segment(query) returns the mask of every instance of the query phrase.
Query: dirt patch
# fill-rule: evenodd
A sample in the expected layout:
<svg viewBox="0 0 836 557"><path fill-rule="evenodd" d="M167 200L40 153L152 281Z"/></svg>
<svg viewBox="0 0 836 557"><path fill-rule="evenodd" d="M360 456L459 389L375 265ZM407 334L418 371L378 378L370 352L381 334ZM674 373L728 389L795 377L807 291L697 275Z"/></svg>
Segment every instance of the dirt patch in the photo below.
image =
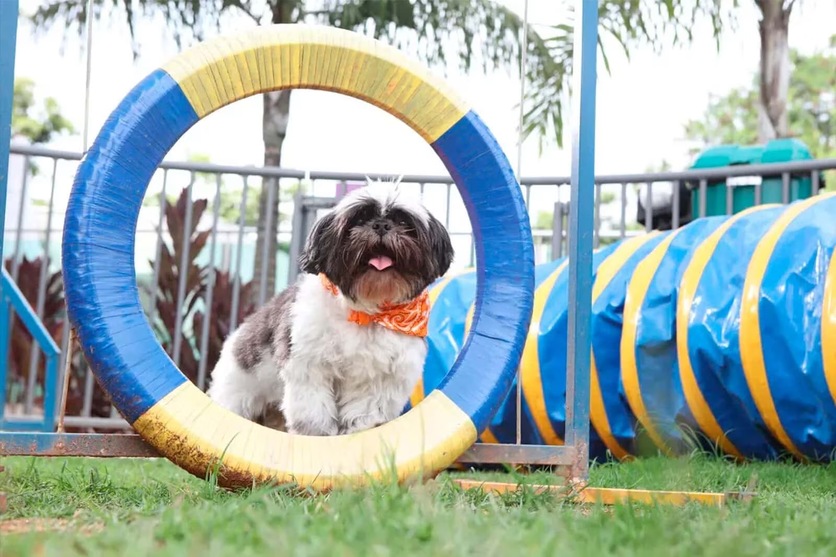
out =
<svg viewBox="0 0 836 557"><path fill-rule="evenodd" d="M87 524L80 524L72 520L68 519L34 518L20 518L0 521L0 536L18 534L22 534L36 532L71 532L89 535L96 533L102 530L103 524L99 523Z"/></svg>

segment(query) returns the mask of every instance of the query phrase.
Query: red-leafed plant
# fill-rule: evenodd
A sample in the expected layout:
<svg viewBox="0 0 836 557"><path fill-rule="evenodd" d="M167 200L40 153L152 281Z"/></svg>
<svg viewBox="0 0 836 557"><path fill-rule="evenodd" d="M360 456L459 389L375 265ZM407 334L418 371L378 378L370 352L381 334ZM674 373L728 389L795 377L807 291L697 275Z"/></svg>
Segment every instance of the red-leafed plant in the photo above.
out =
<svg viewBox="0 0 836 557"><path fill-rule="evenodd" d="M223 343L230 333L232 310L232 303L235 285L233 276L226 272L217 272L214 286L208 334L207 352L199 356L207 359L207 370L209 374L218 361ZM239 305L235 324L240 325L245 318L254 311L255 307L252 301L253 282L251 281L240 284ZM200 344L205 314L200 308L194 314L193 320L196 342Z"/></svg>
<svg viewBox="0 0 836 557"><path fill-rule="evenodd" d="M205 269L196 264L196 260L205 246L210 234L210 231L198 231L198 224L209 203L204 198L192 201L190 226L186 231L186 215L188 200L188 189L183 189L174 205L165 200L165 210L166 222L171 240L171 246L163 243L160 256L158 284L149 286L156 292L156 311L158 318L153 324L163 347L169 355L173 356L174 340L179 320L181 349L178 364L181 371L192 381L196 381L198 372L198 362L195 352L195 348L185 330L187 319L205 291ZM179 314L177 308L180 280L184 272L186 277L184 294ZM181 269L185 238L187 243L186 265Z"/></svg>
<svg viewBox="0 0 836 557"><path fill-rule="evenodd" d="M171 248L163 244L159 266L159 280L155 290L157 294L156 308L159 318L155 325L158 337L169 355L173 354L173 340L179 318L181 331L181 347L178 367L193 382L197 382L200 358L207 358L206 368L210 373L219 358L221 348L230 331L234 278L227 272L217 272L213 293L207 351L206 355L199 352L206 304L207 285L210 278L210 267L197 265L196 260L205 247L212 231L198 231L198 224L208 205L207 200L201 199L192 201L192 217L190 230L185 231L185 226L188 192L184 189L173 206L166 200L165 213L166 221L171 239ZM255 309L251 301L252 282L240 284L240 301L237 320L238 324ZM188 243L185 289L180 313L177 312L178 288L181 275L180 265L183 252L184 236ZM189 323L192 330L186 330Z"/></svg>

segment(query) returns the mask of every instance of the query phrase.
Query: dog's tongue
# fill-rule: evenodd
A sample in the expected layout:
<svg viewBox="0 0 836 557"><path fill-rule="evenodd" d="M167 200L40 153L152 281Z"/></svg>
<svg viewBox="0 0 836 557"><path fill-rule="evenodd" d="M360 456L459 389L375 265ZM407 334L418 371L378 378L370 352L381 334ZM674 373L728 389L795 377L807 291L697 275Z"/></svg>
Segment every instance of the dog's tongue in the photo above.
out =
<svg viewBox="0 0 836 557"><path fill-rule="evenodd" d="M375 257L369 260L369 264L374 267L379 271L382 271L392 266L393 264L392 260L386 256L378 256L380 257Z"/></svg>

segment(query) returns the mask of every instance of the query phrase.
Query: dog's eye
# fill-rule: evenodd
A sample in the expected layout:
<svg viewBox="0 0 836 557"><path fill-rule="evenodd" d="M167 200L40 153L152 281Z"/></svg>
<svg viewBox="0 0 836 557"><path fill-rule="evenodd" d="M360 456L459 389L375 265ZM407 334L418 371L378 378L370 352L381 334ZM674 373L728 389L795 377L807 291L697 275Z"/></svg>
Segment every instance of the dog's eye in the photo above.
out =
<svg viewBox="0 0 836 557"><path fill-rule="evenodd" d="M407 227L411 225L411 220L407 216L407 215L400 211L394 211L388 216L392 221L403 227Z"/></svg>
<svg viewBox="0 0 836 557"><path fill-rule="evenodd" d="M376 211L370 207L366 207L358 213L354 220L355 225L362 225L376 217Z"/></svg>

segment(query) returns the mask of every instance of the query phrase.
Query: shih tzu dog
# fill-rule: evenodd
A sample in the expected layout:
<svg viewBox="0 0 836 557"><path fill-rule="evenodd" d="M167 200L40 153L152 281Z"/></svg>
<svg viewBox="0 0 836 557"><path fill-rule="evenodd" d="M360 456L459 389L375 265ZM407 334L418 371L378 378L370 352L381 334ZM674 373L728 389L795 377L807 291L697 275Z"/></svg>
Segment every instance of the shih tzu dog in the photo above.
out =
<svg viewBox="0 0 836 557"><path fill-rule="evenodd" d="M454 254L450 238L443 225L418 201L393 185L372 181L365 187L350 193L313 226L300 260L301 277L242 323L226 340L212 378L209 396L222 406L250 420L261 421L280 413L288 432L295 434L324 436L347 434L373 428L399 416L422 372L427 352L428 286L448 271Z"/></svg>

